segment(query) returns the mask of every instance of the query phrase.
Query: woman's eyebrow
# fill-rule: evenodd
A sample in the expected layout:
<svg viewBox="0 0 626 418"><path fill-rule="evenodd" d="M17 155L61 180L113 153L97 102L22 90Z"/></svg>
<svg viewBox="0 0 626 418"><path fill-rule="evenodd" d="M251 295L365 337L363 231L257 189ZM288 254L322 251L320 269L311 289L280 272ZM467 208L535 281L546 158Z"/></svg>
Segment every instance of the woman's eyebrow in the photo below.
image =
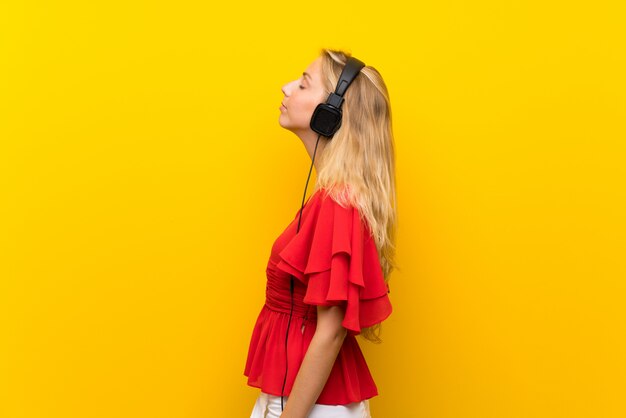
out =
<svg viewBox="0 0 626 418"><path fill-rule="evenodd" d="M309 77L309 79L313 79L312 78L307 72L303 72L303 74L305 77Z"/></svg>

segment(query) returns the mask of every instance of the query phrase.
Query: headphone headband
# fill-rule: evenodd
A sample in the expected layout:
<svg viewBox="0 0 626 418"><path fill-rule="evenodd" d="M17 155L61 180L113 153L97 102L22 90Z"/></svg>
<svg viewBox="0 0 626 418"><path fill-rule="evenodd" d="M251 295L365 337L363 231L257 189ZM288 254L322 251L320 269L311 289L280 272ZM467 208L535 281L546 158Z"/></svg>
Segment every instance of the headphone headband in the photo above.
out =
<svg viewBox="0 0 626 418"><path fill-rule="evenodd" d="M340 76L335 93L336 95L343 96L349 86L359 73L360 71L365 65L362 61L352 57L350 57Z"/></svg>

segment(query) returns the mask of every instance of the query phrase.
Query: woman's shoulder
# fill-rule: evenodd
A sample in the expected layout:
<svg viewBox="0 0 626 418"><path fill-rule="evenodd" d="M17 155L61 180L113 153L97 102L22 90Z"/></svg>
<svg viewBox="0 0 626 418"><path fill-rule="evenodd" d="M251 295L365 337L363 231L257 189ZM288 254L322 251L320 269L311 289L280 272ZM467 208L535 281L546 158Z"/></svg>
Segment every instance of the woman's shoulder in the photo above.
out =
<svg viewBox="0 0 626 418"><path fill-rule="evenodd" d="M320 187L314 192L318 197L320 201L330 206L339 206L346 209L356 209L356 203L357 197L349 185L334 185L330 187Z"/></svg>

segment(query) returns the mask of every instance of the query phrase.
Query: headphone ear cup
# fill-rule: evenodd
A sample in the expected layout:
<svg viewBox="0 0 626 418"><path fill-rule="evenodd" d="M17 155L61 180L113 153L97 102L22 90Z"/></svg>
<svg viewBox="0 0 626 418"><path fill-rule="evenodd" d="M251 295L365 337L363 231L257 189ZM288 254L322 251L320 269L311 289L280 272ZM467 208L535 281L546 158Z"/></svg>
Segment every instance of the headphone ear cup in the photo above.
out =
<svg viewBox="0 0 626 418"><path fill-rule="evenodd" d="M319 103L314 111L310 122L310 126L312 130L326 137L332 137L341 125L342 117L342 110L327 103Z"/></svg>

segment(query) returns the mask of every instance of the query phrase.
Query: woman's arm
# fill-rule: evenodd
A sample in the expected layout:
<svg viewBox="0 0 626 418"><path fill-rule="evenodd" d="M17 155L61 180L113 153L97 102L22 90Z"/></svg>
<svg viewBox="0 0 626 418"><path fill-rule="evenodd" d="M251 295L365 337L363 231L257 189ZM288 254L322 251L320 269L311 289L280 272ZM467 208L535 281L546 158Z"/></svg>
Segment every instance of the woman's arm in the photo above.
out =
<svg viewBox="0 0 626 418"><path fill-rule="evenodd" d="M348 332L342 325L344 314L343 308L339 306L317 306L317 323L316 330L302 362L283 412L280 418L306 418L318 398L326 383L344 340Z"/></svg>

